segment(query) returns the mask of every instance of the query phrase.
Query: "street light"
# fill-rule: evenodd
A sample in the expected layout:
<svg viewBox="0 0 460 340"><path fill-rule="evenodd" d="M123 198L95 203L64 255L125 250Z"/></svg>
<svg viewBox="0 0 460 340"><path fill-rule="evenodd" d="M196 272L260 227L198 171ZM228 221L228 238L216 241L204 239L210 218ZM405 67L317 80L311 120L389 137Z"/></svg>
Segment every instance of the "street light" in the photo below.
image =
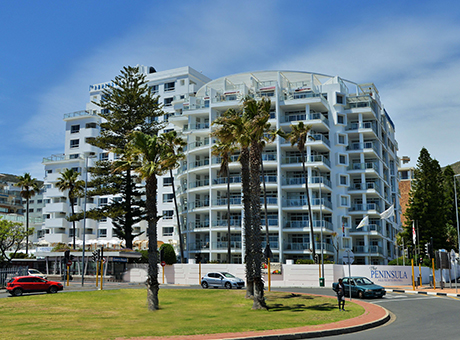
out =
<svg viewBox="0 0 460 340"><path fill-rule="evenodd" d="M455 201L456 214L457 228L457 232L458 240L457 240L459 252L460 252L460 232L459 225L458 208L457 198L456 185L456 177L460 176L460 174L458 174L453 176L454 178L454 183Z"/></svg>
<svg viewBox="0 0 460 340"><path fill-rule="evenodd" d="M82 280L82 286L84 286L84 282L85 262L85 250L86 228L86 214L87 192L87 188L88 166L88 159L90 158L94 158L96 153L92 152L86 152L85 154L84 152L85 166L85 185L84 194L83 215L83 233L82 238L83 242L82 247L83 245L82 256L82 272L81 276Z"/></svg>

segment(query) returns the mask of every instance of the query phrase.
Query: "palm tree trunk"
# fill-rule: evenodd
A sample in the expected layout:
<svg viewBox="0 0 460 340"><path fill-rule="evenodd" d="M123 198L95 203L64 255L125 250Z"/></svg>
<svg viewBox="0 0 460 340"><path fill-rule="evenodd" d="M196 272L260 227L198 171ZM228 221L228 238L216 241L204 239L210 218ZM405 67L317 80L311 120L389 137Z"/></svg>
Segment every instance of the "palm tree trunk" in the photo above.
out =
<svg viewBox="0 0 460 340"><path fill-rule="evenodd" d="M305 181L307 202L309 215L310 235L310 243L312 251L312 256L314 261L316 255L315 248L314 238L313 223L313 217L311 209L309 190L308 181L308 177L305 162L306 164L305 155L305 150L303 149L301 150L302 158L302 163Z"/></svg>
<svg viewBox="0 0 460 340"><path fill-rule="evenodd" d="M265 218L266 232L266 250L267 261L271 254L269 240L269 235L268 214L267 202L266 191L266 184L264 170L262 155L261 153L261 172L263 185L264 205Z"/></svg>
<svg viewBox="0 0 460 340"><path fill-rule="evenodd" d="M266 309L264 298L263 284L262 277L262 249L260 229L261 227L261 219L260 215L261 211L260 192L261 191L260 184L261 153L262 147L260 142L252 142L250 150L250 182L251 204L251 222L252 242L253 246L250 251L253 253L253 259L252 268L254 275L254 301L252 309Z"/></svg>
<svg viewBox="0 0 460 340"><path fill-rule="evenodd" d="M243 198L244 220L245 242L245 258L244 258L246 269L246 298L253 298L254 294L254 276L252 268L253 259L251 250L253 247L252 243L251 220L251 213L250 190L249 156L249 148L242 148L239 160L241 164L241 174Z"/></svg>
<svg viewBox="0 0 460 340"><path fill-rule="evenodd" d="M173 197L174 201L178 230L179 241L180 251L181 263L185 263L184 252L183 246L182 235L181 231L179 214L177 200L175 192L175 188L173 176L172 169L170 169L170 175L172 182Z"/></svg>
<svg viewBox="0 0 460 340"><path fill-rule="evenodd" d="M29 236L29 202L29 198L27 198L26 201L26 235L27 233L26 240L26 255L28 255Z"/></svg>
<svg viewBox="0 0 460 340"><path fill-rule="evenodd" d="M228 246L227 250L228 264L232 263L231 258L231 242L230 213L230 172L228 166L227 168L227 221L228 241Z"/></svg>
<svg viewBox="0 0 460 340"><path fill-rule="evenodd" d="M149 176L146 181L146 203L148 219L148 231L147 229L149 243L148 254L148 258L149 264L148 268L147 291L147 297L148 309L152 311L159 309L159 303L158 294L159 290L158 275L158 262L157 239L157 223L158 219L156 198L157 190L157 180L155 176Z"/></svg>
<svg viewBox="0 0 460 340"><path fill-rule="evenodd" d="M76 229L75 220L72 220L73 236L73 248L75 251L76 247ZM74 209L73 198L71 199L69 196L69 200L71 200L71 208L72 218L75 214Z"/></svg>

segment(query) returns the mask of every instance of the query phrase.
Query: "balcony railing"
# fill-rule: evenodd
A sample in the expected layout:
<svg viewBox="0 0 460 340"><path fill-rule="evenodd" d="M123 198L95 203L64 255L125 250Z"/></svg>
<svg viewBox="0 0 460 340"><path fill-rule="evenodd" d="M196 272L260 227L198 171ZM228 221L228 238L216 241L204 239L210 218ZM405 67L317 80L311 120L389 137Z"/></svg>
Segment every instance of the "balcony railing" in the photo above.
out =
<svg viewBox="0 0 460 340"><path fill-rule="evenodd" d="M216 220L213 220L212 226L215 227L227 227L228 225L228 220L226 219L220 219ZM237 219L231 218L230 221L230 226L237 227L241 227L242 225L242 221L241 219Z"/></svg>
<svg viewBox="0 0 460 340"><path fill-rule="evenodd" d="M379 172L379 164L376 162L367 162L363 163L354 163L350 165L347 169L348 170L363 170L372 169L376 171L377 172Z"/></svg>
<svg viewBox="0 0 460 340"><path fill-rule="evenodd" d="M185 132L186 131L196 130L209 129L209 123L202 123L200 124L184 125L183 131Z"/></svg>
<svg viewBox="0 0 460 340"><path fill-rule="evenodd" d="M189 169L193 169L195 168L209 165L209 159L205 159L203 160L192 162L189 163Z"/></svg>
<svg viewBox="0 0 460 340"><path fill-rule="evenodd" d="M306 113L302 114L303 113L298 114L290 115L285 116L285 122L302 121L320 120L322 122L326 125L329 126L329 121L323 114L316 112L314 113L310 113L307 115Z"/></svg>
<svg viewBox="0 0 460 340"><path fill-rule="evenodd" d="M284 250L302 251L309 250L310 250L310 243L299 243L289 242L284 244ZM331 244L323 242L323 250L331 252L335 252L334 248ZM321 247L321 243L319 242L315 242L315 247L317 252Z"/></svg>
<svg viewBox="0 0 460 340"><path fill-rule="evenodd" d="M228 203L228 199L226 198L219 198L221 199L217 199L213 200L213 206L218 206L227 205ZM230 205L241 205L242 200L241 197L233 197L235 198L230 198Z"/></svg>
<svg viewBox="0 0 460 340"><path fill-rule="evenodd" d="M193 222L188 222L188 226L190 230L196 229L209 228L209 221L200 222L192 221Z"/></svg>
<svg viewBox="0 0 460 340"><path fill-rule="evenodd" d="M363 143L351 143L347 148L348 151L362 151L365 149L373 149L377 155L379 155L379 151L377 145L376 145L372 142L365 142Z"/></svg>
<svg viewBox="0 0 460 340"><path fill-rule="evenodd" d="M325 157L322 155L312 155L314 156L306 157L306 161L307 163L318 162L322 162L328 166L330 167L330 160ZM282 160L282 164L301 164L302 162L302 157L300 156L292 156L288 157L283 157Z"/></svg>
<svg viewBox="0 0 460 340"><path fill-rule="evenodd" d="M228 249L228 242L226 241L219 241L217 242L212 242L212 249L217 249L215 250L224 249ZM230 247L233 249L241 249L242 247L242 242L240 241L230 241Z"/></svg>
<svg viewBox="0 0 460 340"><path fill-rule="evenodd" d="M301 185L305 184L305 178L303 177L288 177L284 179L283 184L284 185ZM323 177L308 177L308 183L311 184L317 184L321 183L327 186L331 187L331 182L327 179Z"/></svg>
<svg viewBox="0 0 460 340"><path fill-rule="evenodd" d="M308 204L306 198L289 198L283 200L283 207L300 207L305 206ZM332 209L332 202L324 198L314 198L312 199L311 200L311 205L314 206L318 206L321 204L325 206L330 209Z"/></svg>
<svg viewBox="0 0 460 340"><path fill-rule="evenodd" d="M380 213L381 212L380 207L378 204L374 203L371 203L367 204L357 204L353 205L350 207L350 211L364 211L375 210Z"/></svg>
<svg viewBox="0 0 460 340"><path fill-rule="evenodd" d="M270 249L275 250L279 249L279 242L275 241L269 241ZM267 243L266 241L262 241L261 246L262 249L265 249Z"/></svg>
<svg viewBox="0 0 460 340"><path fill-rule="evenodd" d="M197 200L193 202L189 202L188 205L188 209L192 210L196 208L209 207L209 199L206 199L202 200Z"/></svg>
<svg viewBox="0 0 460 340"><path fill-rule="evenodd" d="M364 232L364 233L372 231L376 231L381 234L382 234L382 228L380 225L376 224L370 224L357 229L356 226L351 229L350 232L357 233Z"/></svg>
<svg viewBox="0 0 460 340"><path fill-rule="evenodd" d="M220 177L218 178L213 180L213 184L217 185L222 184L227 184L227 177ZM230 184L235 183L241 183L241 177L239 176L231 176L229 179Z"/></svg>
<svg viewBox="0 0 460 340"><path fill-rule="evenodd" d="M370 256L371 254L375 254L384 255L383 252L383 248L379 246L354 246L353 249L354 252L360 254L366 254L364 255Z"/></svg>
<svg viewBox="0 0 460 340"><path fill-rule="evenodd" d="M299 220L287 220L285 226L285 228L305 228L309 227L309 220L297 221ZM331 222L323 220L322 221L318 220L314 220L313 223L313 227L316 228L320 228L322 227L326 229L333 230L333 225Z"/></svg>
<svg viewBox="0 0 460 340"><path fill-rule="evenodd" d="M372 129L376 135L378 135L376 122L364 122L360 123L350 123L346 128L346 130L351 130L368 129Z"/></svg>
<svg viewBox="0 0 460 340"><path fill-rule="evenodd" d="M97 111L95 110L81 110L75 112L64 114L64 119L72 118L76 117L89 116L97 116Z"/></svg>
<svg viewBox="0 0 460 340"><path fill-rule="evenodd" d="M208 186L209 184L209 179L205 179L197 181L193 182L190 182L189 187L191 189L199 187Z"/></svg>

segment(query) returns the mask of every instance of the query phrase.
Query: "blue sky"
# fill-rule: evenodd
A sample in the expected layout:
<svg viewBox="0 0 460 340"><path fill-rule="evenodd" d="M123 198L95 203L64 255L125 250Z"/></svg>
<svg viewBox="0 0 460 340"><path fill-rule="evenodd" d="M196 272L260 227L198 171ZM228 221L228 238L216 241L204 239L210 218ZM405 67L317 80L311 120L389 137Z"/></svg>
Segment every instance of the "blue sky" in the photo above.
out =
<svg viewBox="0 0 460 340"><path fill-rule="evenodd" d="M279 69L308 71L334 75L359 83L373 82L377 86L386 109L395 123L400 156L409 155L414 166L421 148L425 147L443 166L460 160L457 149L460 144L460 57L460 3L456 1L269 1L120 1L43 1L2 1L0 8L0 173L22 174L30 171L35 178L43 179L42 158L64 151L64 129L63 114L84 109L89 100L88 85L112 80L123 66L140 64L154 66L158 71L184 66L191 66L213 79L230 74L250 71Z"/></svg>

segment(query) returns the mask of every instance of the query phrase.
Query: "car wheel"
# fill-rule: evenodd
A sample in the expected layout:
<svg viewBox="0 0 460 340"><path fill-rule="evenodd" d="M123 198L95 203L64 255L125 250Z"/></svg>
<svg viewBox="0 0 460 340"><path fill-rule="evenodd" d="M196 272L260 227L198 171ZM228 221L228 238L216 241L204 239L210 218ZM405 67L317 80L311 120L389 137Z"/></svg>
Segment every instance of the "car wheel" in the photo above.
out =
<svg viewBox="0 0 460 340"><path fill-rule="evenodd" d="M359 291L358 294L358 298L363 299L364 297L364 295L362 291Z"/></svg>
<svg viewBox="0 0 460 340"><path fill-rule="evenodd" d="M57 293L58 290L56 286L51 286L48 291L48 292L52 294Z"/></svg>
<svg viewBox="0 0 460 340"><path fill-rule="evenodd" d="M231 289L232 287L231 283L230 282L226 282L225 284L225 288L227 289Z"/></svg>
<svg viewBox="0 0 460 340"><path fill-rule="evenodd" d="M24 291L20 288L16 288L12 291L12 295L15 296L22 296L23 292Z"/></svg>
<svg viewBox="0 0 460 340"><path fill-rule="evenodd" d="M202 288L207 289L209 286L207 282L205 281L204 280L201 284Z"/></svg>

